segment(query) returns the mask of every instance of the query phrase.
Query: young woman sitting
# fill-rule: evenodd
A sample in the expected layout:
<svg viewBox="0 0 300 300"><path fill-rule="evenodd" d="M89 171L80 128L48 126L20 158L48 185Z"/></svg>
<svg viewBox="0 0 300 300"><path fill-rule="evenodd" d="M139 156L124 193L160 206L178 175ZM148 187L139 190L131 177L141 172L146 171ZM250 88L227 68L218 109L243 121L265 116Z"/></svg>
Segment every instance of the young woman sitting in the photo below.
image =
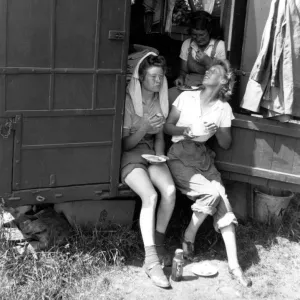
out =
<svg viewBox="0 0 300 300"><path fill-rule="evenodd" d="M168 113L167 81L165 77L166 65L164 58L150 51L138 62L128 86L127 91L124 116L123 135L123 151L121 165L121 173L122 181L126 183L133 191L139 195L142 201L142 206L140 214L140 226L145 249L145 262L144 267L147 274L152 280L154 284L160 287L168 288L170 284L162 269L161 262L165 265L171 265L171 259L164 246L164 238L165 232L173 211L175 202L175 186L170 172L166 163L156 164L149 164L141 155L146 154L150 154L164 157L164 149L163 126ZM155 223L155 214L158 197L155 187L160 192L160 203L157 211L156 226Z"/></svg>
<svg viewBox="0 0 300 300"><path fill-rule="evenodd" d="M216 60L205 74L203 80L203 89L199 91L187 91L180 94L173 104L172 109L165 125L165 132L172 136L173 144L168 153L168 164L177 188L195 202L192 206L193 213L192 218L183 236L182 245L185 257L193 260L194 252L194 244L197 231L204 220L209 215L213 215L215 230L221 232L225 245L228 258L229 273L244 286L251 286L251 280L246 277L239 264L237 254L235 227L237 221L229 202L219 173L214 164L214 153L204 144L209 138L215 135L219 145L225 149L229 148L231 143L231 121L234 117L230 106L227 101L231 94L234 82L233 74L228 61L224 60Z"/></svg>

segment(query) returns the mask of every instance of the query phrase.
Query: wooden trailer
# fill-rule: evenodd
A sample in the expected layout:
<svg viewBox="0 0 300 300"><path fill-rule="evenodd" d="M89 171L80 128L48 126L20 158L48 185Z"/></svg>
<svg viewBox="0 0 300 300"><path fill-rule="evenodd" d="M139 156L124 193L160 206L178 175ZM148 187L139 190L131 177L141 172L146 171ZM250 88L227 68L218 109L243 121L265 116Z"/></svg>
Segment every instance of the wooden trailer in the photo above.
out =
<svg viewBox="0 0 300 300"><path fill-rule="evenodd" d="M129 42L130 0L0 0L0 188L0 195L6 205L15 206L42 203L58 203L87 199L112 199L130 192L119 183L122 125L125 88L126 65ZM237 113L233 125L233 146L228 152L216 147L218 167L226 178L247 183L279 187L300 192L300 126L296 124L284 124ZM260 40L270 1L240 0L227 0L226 5L226 17L224 23L224 33L229 59L241 79L241 89L232 104L236 112L238 111L238 103L250 71L249 56L255 59L259 46L246 48L251 39ZM254 23L257 29L254 33L250 28Z"/></svg>

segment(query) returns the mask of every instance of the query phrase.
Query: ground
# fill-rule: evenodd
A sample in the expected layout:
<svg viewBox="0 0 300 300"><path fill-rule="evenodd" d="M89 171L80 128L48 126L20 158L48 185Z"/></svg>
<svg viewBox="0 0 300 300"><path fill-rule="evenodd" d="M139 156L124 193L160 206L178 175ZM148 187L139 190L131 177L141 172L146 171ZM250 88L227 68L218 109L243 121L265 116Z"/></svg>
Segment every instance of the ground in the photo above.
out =
<svg viewBox="0 0 300 300"><path fill-rule="evenodd" d="M227 269L226 255L224 245L220 235L213 230L211 217L206 220L197 235L196 251L199 261L210 261L218 267L218 275L211 277L203 277L197 276L191 272L192 263L184 266L184 279L180 282L171 282L172 288L167 290L155 287L142 269L143 253L143 248L138 226L127 228L123 226L108 230L100 230L96 228L85 232L78 229L72 240L65 246L51 249L37 253L36 258L30 254L20 255L15 253L9 244L0 244L0 269L1 273L0 282L0 299L9 300L47 299L116 300L126 299L133 300L173 300L186 299L191 300L248 299L252 300L268 299L275 300L279 299L300 300L300 287L299 283L300 267L300 199L299 195L291 203L279 228L257 223L252 220L240 221L237 230L237 241L239 261L243 269L253 282L253 287L245 288L230 278ZM180 238L189 219L187 212L183 207L177 207L174 212L167 235L167 245L170 253L174 253L176 249L180 247ZM169 276L171 272L170 268L165 268L165 272Z"/></svg>
<svg viewBox="0 0 300 300"><path fill-rule="evenodd" d="M138 262L128 265L121 269L114 269L95 279L90 287L90 293L84 292L78 295L73 299L108 299L157 300L161 299L168 300L182 300L186 299L190 300L199 299L206 300L253 299L279 299L300 300L300 294L299 278L300 270L300 247L298 243L290 242L288 239L277 237L272 246L268 247L258 244L254 245L257 251L252 258L254 260L247 263L252 265L246 269L246 274L252 278L254 285L250 288L246 288L241 286L228 276L226 260L220 259L212 259L212 252L202 256L202 260L209 259L218 267L219 271L217 275L213 277L201 277L197 276L191 272L191 264L184 267L184 277L182 282L171 282L172 288L168 290L162 289L154 286L145 274ZM166 274L170 275L170 268L166 268Z"/></svg>

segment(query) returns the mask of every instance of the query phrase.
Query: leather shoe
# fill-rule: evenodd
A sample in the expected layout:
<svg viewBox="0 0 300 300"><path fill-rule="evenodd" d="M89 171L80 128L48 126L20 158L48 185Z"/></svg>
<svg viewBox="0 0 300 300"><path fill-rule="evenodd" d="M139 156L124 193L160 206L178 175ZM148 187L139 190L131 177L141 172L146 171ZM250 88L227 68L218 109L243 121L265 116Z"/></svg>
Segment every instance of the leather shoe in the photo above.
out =
<svg viewBox="0 0 300 300"><path fill-rule="evenodd" d="M170 283L164 273L162 267L159 262L149 266L144 265L144 269L146 273L155 285L162 288L170 288Z"/></svg>
<svg viewBox="0 0 300 300"><path fill-rule="evenodd" d="M239 283L245 287L250 287L252 284L252 282L250 278L247 278L241 268L242 267L236 267L238 268L230 269L229 267L229 273L233 279L237 280Z"/></svg>

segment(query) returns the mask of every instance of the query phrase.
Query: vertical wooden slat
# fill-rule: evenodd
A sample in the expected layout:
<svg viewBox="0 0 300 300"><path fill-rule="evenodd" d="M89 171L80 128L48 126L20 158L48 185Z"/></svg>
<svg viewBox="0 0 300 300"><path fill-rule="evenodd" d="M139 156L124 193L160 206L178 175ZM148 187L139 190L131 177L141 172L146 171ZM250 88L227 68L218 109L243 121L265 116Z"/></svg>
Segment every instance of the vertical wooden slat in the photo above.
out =
<svg viewBox="0 0 300 300"><path fill-rule="evenodd" d="M255 132L246 129L238 128L235 130L233 130L233 142L234 140L232 147L232 163L248 166L252 166L253 162L253 154L255 138Z"/></svg>
<svg viewBox="0 0 300 300"><path fill-rule="evenodd" d="M20 189L21 181L21 155L22 135L22 124L23 120L22 119L22 115L18 115L17 117L16 115L15 133L14 140L14 145L13 166L13 190L18 190Z"/></svg>
<svg viewBox="0 0 300 300"><path fill-rule="evenodd" d="M293 164L293 168L292 173L296 175L300 176L300 140L297 140L297 142L295 150Z"/></svg>
<svg viewBox="0 0 300 300"><path fill-rule="evenodd" d="M4 43L3 48L4 53L3 54L3 61L2 63L4 67L7 67L7 49L8 45L7 41L8 37L7 36L8 16L8 0L4 0L2 10L3 8L2 15L3 19L1 23L2 26L4 27L0 29L0 41ZM0 86L2 93L1 92L0 107L0 114L3 116L6 110L6 94L7 76L8 75L4 74L1 81L1 88Z"/></svg>
<svg viewBox="0 0 300 300"><path fill-rule="evenodd" d="M126 34L125 38L123 42L122 53L122 73L125 74L126 74L127 68L127 60L128 56L129 40L130 22L130 17L131 1L127 0L123 0L125 1L124 23L124 27Z"/></svg>
<svg viewBox="0 0 300 300"><path fill-rule="evenodd" d="M276 138L273 150L273 156L271 170L277 171L281 172L292 173L293 168L294 154L295 154L294 150L297 144L297 139L289 138L291 137L286 137L281 135L277 135Z"/></svg>
<svg viewBox="0 0 300 300"><path fill-rule="evenodd" d="M51 38L50 45L51 49L50 50L51 55L50 66L52 72L55 67L55 41L56 21L56 0L52 0L51 5ZM55 76L53 72L50 75L49 95L49 110L53 110L54 94Z"/></svg>
<svg viewBox="0 0 300 300"><path fill-rule="evenodd" d="M275 142L275 136L272 134L270 134L262 132L256 132L255 141L255 146L253 152L253 167L271 169L272 164L273 150Z"/></svg>
<svg viewBox="0 0 300 300"><path fill-rule="evenodd" d="M96 24L95 41L94 60L94 71L93 78L92 97L92 108L93 110L96 109L97 93L97 75L96 71L98 67L98 59L99 55L98 54L99 50L100 36L100 30L101 24L100 19L102 3L102 0L98 0L97 3L97 15Z"/></svg>
<svg viewBox="0 0 300 300"><path fill-rule="evenodd" d="M121 149L122 143L121 145L122 133L122 127L123 117L122 119L124 104L125 95L126 75L117 75L116 86L116 113L114 121L113 134L114 140L112 149L111 166L111 174L110 193L112 197L116 196L118 188L119 180L119 173L120 165Z"/></svg>

